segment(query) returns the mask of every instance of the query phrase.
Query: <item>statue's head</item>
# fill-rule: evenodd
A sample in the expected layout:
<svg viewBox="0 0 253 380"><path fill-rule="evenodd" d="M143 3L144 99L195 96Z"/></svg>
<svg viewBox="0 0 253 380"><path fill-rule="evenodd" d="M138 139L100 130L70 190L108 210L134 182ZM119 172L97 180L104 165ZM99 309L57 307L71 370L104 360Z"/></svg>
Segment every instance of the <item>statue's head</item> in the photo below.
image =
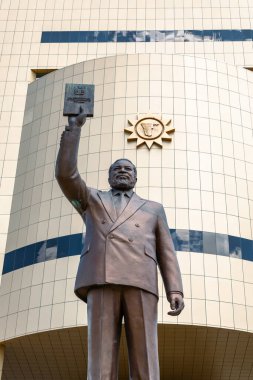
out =
<svg viewBox="0 0 253 380"><path fill-rule="evenodd" d="M124 158L116 160L110 167L109 170L109 176L108 181L111 187L111 188L115 189L124 190L128 190L133 189L135 185L137 180L137 171L135 165L129 160Z"/></svg>

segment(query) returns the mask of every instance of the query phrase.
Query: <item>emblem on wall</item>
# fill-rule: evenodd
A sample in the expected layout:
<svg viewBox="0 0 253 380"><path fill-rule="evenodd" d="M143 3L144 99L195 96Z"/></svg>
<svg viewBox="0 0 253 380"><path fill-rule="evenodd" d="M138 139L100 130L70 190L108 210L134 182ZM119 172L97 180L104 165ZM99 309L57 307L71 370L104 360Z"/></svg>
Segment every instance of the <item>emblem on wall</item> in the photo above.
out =
<svg viewBox="0 0 253 380"><path fill-rule="evenodd" d="M170 119L163 120L157 116L150 114L148 114L141 117L137 116L137 120L127 120L131 127L126 127L125 131L132 134L127 138L128 141L137 140L137 147L146 142L147 147L150 149L154 142L161 147L163 146L163 140L167 141L171 141L173 139L169 135L173 133L175 129L171 127L172 120Z"/></svg>

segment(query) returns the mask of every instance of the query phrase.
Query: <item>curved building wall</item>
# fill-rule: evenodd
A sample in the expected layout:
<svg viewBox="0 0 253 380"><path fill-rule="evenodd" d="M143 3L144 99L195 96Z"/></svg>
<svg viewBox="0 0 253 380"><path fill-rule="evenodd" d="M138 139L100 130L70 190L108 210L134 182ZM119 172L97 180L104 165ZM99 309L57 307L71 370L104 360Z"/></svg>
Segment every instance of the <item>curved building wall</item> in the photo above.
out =
<svg viewBox="0 0 253 380"><path fill-rule="evenodd" d="M158 201L164 204L175 244L183 277L186 305L184 312L176 319L167 315L168 306L160 279L159 322L214 326L249 331L253 331L252 271L253 267L252 221L253 215L253 149L251 105L252 83L246 71L220 62L189 56L162 54L138 54L107 57L79 63L50 74L29 85L19 155L1 289L0 337L3 341L18 336L46 330L86 325L86 306L74 296L73 289L82 241L83 226L81 219L63 196L54 177L54 170L59 141L66 122L62 114L65 83L95 83L95 115L83 127L79 155L79 171L91 187L108 188L107 175L109 165L117 158L127 157L136 164L138 171L137 193L143 197ZM136 141L128 142L124 128L128 125L127 121L145 113L159 114L163 119L171 118L175 132L170 143L164 141L162 149L155 145L149 150L144 144L136 149Z"/></svg>
<svg viewBox="0 0 253 380"><path fill-rule="evenodd" d="M253 5L249 0L234 0L220 2L216 0L204 1L180 1L172 2L161 0L125 0L99 0L79 1L66 0L30 2L2 0L0 8L1 31L0 42L1 51L0 70L0 125L1 129L0 140L0 263L1 269L4 259L12 199L26 96L27 85L39 75L49 71L87 60L113 55L141 53L157 53L190 54L241 66L252 67L253 57L252 43L253 39L252 23Z"/></svg>

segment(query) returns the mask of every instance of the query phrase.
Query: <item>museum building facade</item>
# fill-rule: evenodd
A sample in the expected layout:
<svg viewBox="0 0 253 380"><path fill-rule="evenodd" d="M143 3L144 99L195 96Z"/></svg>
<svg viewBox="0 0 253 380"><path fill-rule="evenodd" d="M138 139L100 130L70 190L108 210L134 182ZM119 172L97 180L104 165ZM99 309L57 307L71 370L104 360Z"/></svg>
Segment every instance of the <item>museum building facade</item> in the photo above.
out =
<svg viewBox="0 0 253 380"><path fill-rule="evenodd" d="M177 319L167 315L170 308L159 276L158 326L161 379L242 379L253 379L253 159L253 72L253 29L251 25L253 8L248 1L179 1L170 5L165 1L63 1L41 1L36 4L2 0L0 15L2 32L0 69L1 75L0 163L1 175L0 200L0 242L2 269L0 292L0 371L3 379L85 379L87 366L87 318L86 305L75 297L73 289L85 231L81 218L63 195L55 179L55 163L61 135L67 122L63 114L66 83L95 85L94 116L88 119L82 130L78 162L79 171L90 187L108 190L108 169L111 163L122 156L129 159L137 166L138 178L135 191L141 197L159 202L164 205L182 274L186 307ZM123 334L120 355L120 380L128 379L128 368L125 338Z"/></svg>

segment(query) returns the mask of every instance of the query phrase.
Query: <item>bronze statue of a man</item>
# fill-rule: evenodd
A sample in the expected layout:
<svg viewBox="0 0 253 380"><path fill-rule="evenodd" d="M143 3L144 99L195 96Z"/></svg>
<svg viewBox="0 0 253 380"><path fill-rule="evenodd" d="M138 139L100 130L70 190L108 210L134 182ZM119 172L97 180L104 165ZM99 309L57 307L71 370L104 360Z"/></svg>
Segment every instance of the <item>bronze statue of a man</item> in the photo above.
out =
<svg viewBox="0 0 253 380"><path fill-rule="evenodd" d="M181 276L173 244L163 206L158 203L140 198L133 190L137 180L135 167L131 161L123 158L113 163L109 170L109 182L111 189L107 191L101 191L88 187L81 178L77 168L78 149L81 131L81 127L85 122L85 115L81 114L76 117L69 117L69 123L62 135L56 166L56 177L63 192L82 217L86 227L86 236L83 250L81 254L75 287L75 294L88 304L88 380L118 380L118 356L122 319L124 318L129 357L130 378L134 380L160 380L157 338L157 305L158 299L157 266L158 264L163 280L167 297L171 307L170 315L178 316L184 307Z"/></svg>

